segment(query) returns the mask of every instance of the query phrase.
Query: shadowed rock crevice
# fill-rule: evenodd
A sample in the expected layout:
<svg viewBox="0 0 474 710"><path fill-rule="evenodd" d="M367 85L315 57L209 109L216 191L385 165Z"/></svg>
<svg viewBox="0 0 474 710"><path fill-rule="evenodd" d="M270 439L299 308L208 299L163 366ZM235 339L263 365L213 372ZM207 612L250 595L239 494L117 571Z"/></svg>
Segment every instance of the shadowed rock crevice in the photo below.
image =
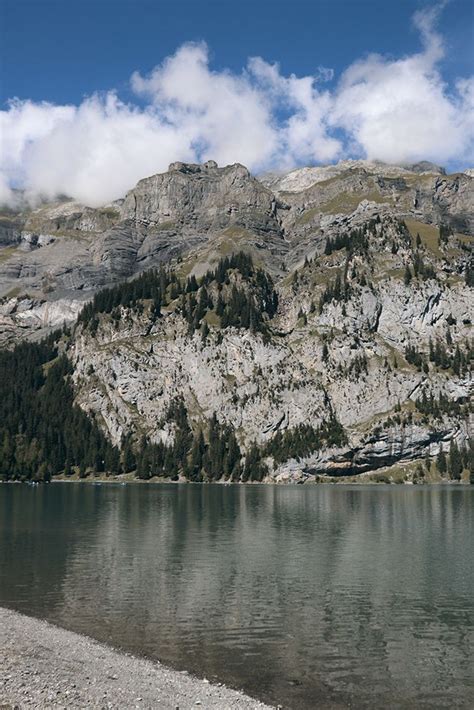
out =
<svg viewBox="0 0 474 710"><path fill-rule="evenodd" d="M210 160L205 165L172 163L168 172L143 179L120 201L95 210L67 201L2 215L0 230L0 343L8 347L25 338L37 338L65 323L72 324L83 307L103 288L132 282L156 268L156 288L129 298L115 291L110 306L72 328L62 347L75 367L72 376L78 405L91 414L116 446L129 436L137 448L143 437L153 445L173 441L176 434L165 415L177 397L183 399L192 435L207 431L214 414L223 430L234 432L243 457L256 450L271 480L360 473L435 457L453 441L462 448L472 437L473 277L474 188L469 174L448 175L432 164L399 167L356 161L255 179L242 164L220 168ZM227 257L242 253L252 261L245 268L221 267ZM324 428L333 421L343 429L336 443Z"/></svg>

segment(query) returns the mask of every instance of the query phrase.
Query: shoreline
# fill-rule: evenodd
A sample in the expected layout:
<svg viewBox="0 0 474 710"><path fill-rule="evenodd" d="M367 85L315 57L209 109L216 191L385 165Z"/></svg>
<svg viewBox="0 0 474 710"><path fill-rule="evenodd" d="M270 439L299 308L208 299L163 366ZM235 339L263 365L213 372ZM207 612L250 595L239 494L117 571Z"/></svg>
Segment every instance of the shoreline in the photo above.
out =
<svg viewBox="0 0 474 710"><path fill-rule="evenodd" d="M104 478L98 477L85 479L71 478L54 478L49 482L25 480L0 480L0 485L10 485L45 486L53 484L118 485L123 486L132 484L148 486L170 484L178 486L188 485L197 486L218 486L225 487L262 486L267 487L272 486L280 488L333 486L342 487L346 486L353 487L365 486L376 487L413 487L417 488L456 487L469 488L472 484L467 480L453 480L447 479L415 482L411 481L379 481L370 479L364 480L336 480L314 481L259 481L236 482L218 481L204 481L200 482L190 481L175 481L158 477L145 480L135 478L123 480L117 477Z"/></svg>
<svg viewBox="0 0 474 710"><path fill-rule="evenodd" d="M472 485L465 474L460 480L445 478L417 480L397 480L385 478L381 478L376 474L341 477L328 477L324 480L314 480L310 479L304 480L285 479L287 480L237 481L216 480L210 481L192 481L185 479L175 480L156 476L145 480L125 474L112 476L101 475L95 476L91 475L83 478L76 476L66 477L62 475L55 476L49 481L20 480L16 479L0 480L0 484L15 485L41 486L53 484L120 485L136 484L145 486L171 484L177 486L187 485L198 486L204 486L215 485L227 487L258 486L294 487L299 486L311 487L328 486L368 486L375 487L386 486L435 487L439 486L452 487L468 487Z"/></svg>
<svg viewBox="0 0 474 710"><path fill-rule="evenodd" d="M119 650L88 637L0 606L0 706L6 710L33 708L40 710L50 708L77 708L108 709L131 708L171 710L185 710L198 707L215 710L275 710L269 706L239 691L192 676L188 672L174 670L158 662L140 658Z"/></svg>
<svg viewBox="0 0 474 710"><path fill-rule="evenodd" d="M339 475L317 474L308 474L299 469L291 470L275 475L267 475L262 481L232 481L221 479L209 481L190 481L181 475L174 477L153 476L147 479L141 479L136 476L134 471L119 474L95 473L89 470L86 476L80 478L77 471L67 476L63 472L53 475L49 481L21 480L0 480L0 483L25 483L29 484L58 483L116 484L121 485L132 483L143 485L181 484L204 485L239 486L245 485L286 486L303 485L307 486L332 485L343 486L364 485L377 486L375 485L456 486L474 485L470 480L470 475L467 469L462 470L460 479L455 480L447 475L441 475L432 464L420 477L420 460L413 460L394 464L354 474Z"/></svg>

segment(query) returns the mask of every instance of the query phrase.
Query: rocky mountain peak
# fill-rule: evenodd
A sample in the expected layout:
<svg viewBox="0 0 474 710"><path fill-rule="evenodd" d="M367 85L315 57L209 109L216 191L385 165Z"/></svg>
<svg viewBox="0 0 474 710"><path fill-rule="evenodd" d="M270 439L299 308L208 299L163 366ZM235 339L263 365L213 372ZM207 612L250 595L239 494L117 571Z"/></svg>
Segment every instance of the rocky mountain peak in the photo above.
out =
<svg viewBox="0 0 474 710"><path fill-rule="evenodd" d="M66 199L41 206L34 210L6 211L0 214L0 298L27 298L28 310L37 312L38 317L29 318L28 323L50 325L52 321L48 314L55 313L55 324L61 313L43 305L58 301L76 304L59 309L67 318L100 288L175 259L185 259L188 272L201 273L222 256L241 249L247 251L274 276L279 278L322 250L326 238L335 238L340 231L358 228L361 220L387 215L419 224L419 230L436 233L442 223L463 236L474 234L474 192L469 174L444 175L442 169L425 162L412 166L389 166L369 161L342 161L336 165L300 168L285 175L268 175L256 180L245 166L238 163L222 167L211 159L203 164L172 162L167 172L144 178L119 201L94 209ZM9 335L27 332L22 308L21 323L11 304L5 306Z"/></svg>
<svg viewBox="0 0 474 710"><path fill-rule="evenodd" d="M446 175L445 169L428 161L423 161L413 164L393 165L377 161L348 159L324 166L300 167L285 173L268 173L259 177L262 182L276 193L294 193L299 192L319 183L335 178L351 171L361 171L367 174L393 178L414 175Z"/></svg>
<svg viewBox="0 0 474 710"><path fill-rule="evenodd" d="M209 160L202 164L195 164L187 163L179 161L173 162L168 166L168 172L178 171L184 173L199 173L206 172L210 170L214 170L218 168L217 162L213 160Z"/></svg>
<svg viewBox="0 0 474 710"><path fill-rule="evenodd" d="M444 167L435 164L429 161L420 161L413 164L404 164L403 167L410 172L421 174L433 174L446 175L446 171Z"/></svg>
<svg viewBox="0 0 474 710"><path fill-rule="evenodd" d="M192 164L180 162L172 163L166 173L157 174L141 180L132 190L128 192L121 207L121 218L147 227L168 224L192 224L202 230L221 229L232 223L238 223L244 226L251 225L266 228L268 220L272 218L272 205L274 198L272 192L250 175L247 168L239 163L220 168L215 161L210 160L203 164Z"/></svg>
<svg viewBox="0 0 474 710"><path fill-rule="evenodd" d="M240 481L239 451L250 456L252 476L265 471L276 480L311 479L329 473L358 475L387 466L406 466L435 456L455 442L466 451L472 432L472 361L474 194L472 176L447 174L428 163L400 167L354 160L257 179L240 163L220 168L213 160L202 164L172 162L167 172L144 178L121 200L96 210L65 200L30 211L0 213L0 342L4 348L75 321L54 346L67 355L76 401L118 448L125 439L140 458L141 477L157 474L147 459L184 438L197 456L203 447L200 432L210 442L220 437L233 452L233 478ZM223 472L203 467L212 481ZM138 450L144 433L151 448ZM186 448L182 471L192 455ZM424 463L427 477L433 467Z"/></svg>

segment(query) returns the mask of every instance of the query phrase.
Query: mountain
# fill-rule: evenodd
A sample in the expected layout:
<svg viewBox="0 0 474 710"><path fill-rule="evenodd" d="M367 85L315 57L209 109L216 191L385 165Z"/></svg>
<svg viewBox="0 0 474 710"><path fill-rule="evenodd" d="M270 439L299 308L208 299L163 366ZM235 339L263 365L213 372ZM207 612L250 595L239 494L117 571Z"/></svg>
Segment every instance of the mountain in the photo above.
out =
<svg viewBox="0 0 474 710"><path fill-rule="evenodd" d="M437 175L446 175L444 168L425 161L416 164L401 166L385 164L379 161L353 160L344 160L336 164L324 166L298 168L286 173L268 173L260 176L260 181L275 192L299 192L318 183L338 176L350 170L362 170L381 177L391 177L410 176L410 174Z"/></svg>
<svg viewBox="0 0 474 710"><path fill-rule="evenodd" d="M77 315L87 299L100 288L134 276L161 263L196 250L203 254L209 249L209 260L238 245L267 252L277 258L284 255L287 249L273 204L275 197L240 164L219 169L212 160L204 165L172 164L167 173L144 179L121 200L100 209L92 209L71 201L43 205L39 209L17 213L5 211L0 215L0 295L4 299L0 311L0 341L15 340L15 329L22 333L49 324L55 326Z"/></svg>
<svg viewBox="0 0 474 710"><path fill-rule="evenodd" d="M16 212L4 211L0 219L0 340L7 349L1 357L11 376L4 378L5 421L18 401L26 410L4 429L4 461L15 459L16 475L45 463L50 475L73 467L136 471L140 477L181 474L193 480L327 480L327 476L346 476L435 480L448 469L457 478L472 466L472 420L474 179L467 174L446 175L442 169L429 163L398 167L360 161L255 178L240 164L220 168L212 160L203 165L172 163L167 173L143 179L121 200L96 210L66 200ZM41 418L45 387L60 430L55 439L46 422L36 437L32 410ZM40 346L27 345L65 323L67 327ZM21 431L38 441L28 460ZM71 433L75 428L84 432L86 447ZM67 400L68 414L61 417L61 400ZM25 371L24 359L30 357L35 364ZM26 386L18 391L19 373Z"/></svg>

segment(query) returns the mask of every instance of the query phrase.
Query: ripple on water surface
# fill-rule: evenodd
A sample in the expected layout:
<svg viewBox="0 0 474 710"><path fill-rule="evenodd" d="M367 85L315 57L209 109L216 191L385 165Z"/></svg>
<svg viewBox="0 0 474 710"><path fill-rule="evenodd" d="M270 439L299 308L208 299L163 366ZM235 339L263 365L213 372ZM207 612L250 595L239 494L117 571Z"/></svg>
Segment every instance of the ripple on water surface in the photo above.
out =
<svg viewBox="0 0 474 710"><path fill-rule="evenodd" d="M474 639L473 562L474 487L301 487L157 485L55 485L44 487L0 486L0 604L33 614L132 651L243 688L261 698L293 708L325 707L396 708L470 708L474 706L474 675L472 653Z"/></svg>

